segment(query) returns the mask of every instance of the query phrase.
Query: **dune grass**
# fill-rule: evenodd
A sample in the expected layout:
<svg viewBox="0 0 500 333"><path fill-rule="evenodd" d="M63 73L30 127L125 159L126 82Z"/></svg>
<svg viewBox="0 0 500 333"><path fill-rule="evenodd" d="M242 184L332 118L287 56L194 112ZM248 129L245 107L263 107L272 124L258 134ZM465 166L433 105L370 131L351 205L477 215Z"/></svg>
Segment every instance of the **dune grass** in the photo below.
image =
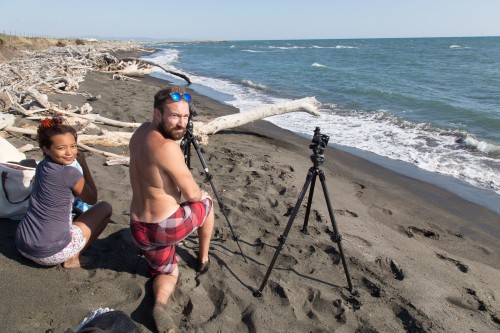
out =
<svg viewBox="0 0 500 333"><path fill-rule="evenodd" d="M0 61L6 61L17 55L20 51L25 50L33 51L55 46L59 46L63 47L69 45L81 45L85 44L85 41L81 39L68 39L54 38L32 37L17 36L0 33Z"/></svg>

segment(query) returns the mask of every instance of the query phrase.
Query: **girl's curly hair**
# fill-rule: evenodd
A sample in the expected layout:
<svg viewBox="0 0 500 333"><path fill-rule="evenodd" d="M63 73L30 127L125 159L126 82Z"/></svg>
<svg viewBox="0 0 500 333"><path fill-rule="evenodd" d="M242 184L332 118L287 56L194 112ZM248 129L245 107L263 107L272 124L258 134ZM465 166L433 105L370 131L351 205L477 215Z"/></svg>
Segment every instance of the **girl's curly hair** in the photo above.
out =
<svg viewBox="0 0 500 333"><path fill-rule="evenodd" d="M55 135L62 134L71 133L77 142L77 135L76 131L72 126L68 125L62 115L59 114L52 117L52 119L47 118L43 119L38 127L37 132L37 139L40 148L47 147L45 148L50 149L52 142L52 137Z"/></svg>

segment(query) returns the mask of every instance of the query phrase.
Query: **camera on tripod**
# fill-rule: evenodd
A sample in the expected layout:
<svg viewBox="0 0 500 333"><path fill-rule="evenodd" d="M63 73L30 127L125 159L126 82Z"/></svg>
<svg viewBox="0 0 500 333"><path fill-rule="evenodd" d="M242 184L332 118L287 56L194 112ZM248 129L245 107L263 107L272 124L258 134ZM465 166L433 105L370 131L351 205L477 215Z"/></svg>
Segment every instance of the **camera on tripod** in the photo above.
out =
<svg viewBox="0 0 500 333"><path fill-rule="evenodd" d="M310 156L314 163L315 162L322 162L325 158L321 155L324 155L324 151L328 145L328 142L330 137L328 135L322 134L321 135L320 128L316 126L312 140L312 144L308 147L313 150L314 155Z"/></svg>
<svg viewBox="0 0 500 333"><path fill-rule="evenodd" d="M320 132L320 128L316 127L312 141L313 142L310 146L310 149L312 149L314 154L317 155L323 155L328 143L330 137L328 135L322 134Z"/></svg>

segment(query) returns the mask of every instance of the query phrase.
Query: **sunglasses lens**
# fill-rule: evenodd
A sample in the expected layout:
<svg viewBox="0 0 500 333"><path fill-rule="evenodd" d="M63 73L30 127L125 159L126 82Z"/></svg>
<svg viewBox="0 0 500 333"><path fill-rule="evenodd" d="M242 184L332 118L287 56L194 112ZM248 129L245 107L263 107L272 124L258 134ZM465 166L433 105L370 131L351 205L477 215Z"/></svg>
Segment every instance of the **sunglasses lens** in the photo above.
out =
<svg viewBox="0 0 500 333"><path fill-rule="evenodd" d="M191 95L187 93L185 93L184 95L183 93L184 100L189 103L191 102Z"/></svg>
<svg viewBox="0 0 500 333"><path fill-rule="evenodd" d="M178 101L181 99L181 94L176 92L172 92L174 93L170 93L170 95L173 101L177 102Z"/></svg>

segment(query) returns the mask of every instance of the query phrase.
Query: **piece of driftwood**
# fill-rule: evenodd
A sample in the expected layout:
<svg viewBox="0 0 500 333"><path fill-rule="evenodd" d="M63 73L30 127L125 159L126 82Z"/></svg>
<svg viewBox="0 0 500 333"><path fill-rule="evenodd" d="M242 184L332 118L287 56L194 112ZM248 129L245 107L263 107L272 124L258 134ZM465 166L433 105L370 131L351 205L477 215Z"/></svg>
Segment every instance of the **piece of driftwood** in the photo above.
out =
<svg viewBox="0 0 500 333"><path fill-rule="evenodd" d="M118 157L108 157L105 163L105 165L109 166L116 165L123 165L128 166L130 161L130 158L126 156L120 156Z"/></svg>
<svg viewBox="0 0 500 333"><path fill-rule="evenodd" d="M149 65L144 63L137 60L133 60L133 61L127 63L123 68L116 71L117 74L119 74L127 76L131 76L142 77L151 74L153 70L152 66Z"/></svg>
<svg viewBox="0 0 500 333"><path fill-rule="evenodd" d="M118 74L114 73L112 77L113 80L124 81L130 80L133 81L140 81L140 80L123 75Z"/></svg>
<svg viewBox="0 0 500 333"><path fill-rule="evenodd" d="M119 127L127 127L136 128L140 126L140 123L124 122L119 121L104 117L98 114L79 114L72 112L60 109L61 108L52 107L52 110L56 112L56 113L60 113L64 115L72 117L76 117L89 120L96 122L100 122L109 125Z"/></svg>
<svg viewBox="0 0 500 333"><path fill-rule="evenodd" d="M219 117L207 123L195 122L193 125L195 135L200 139L200 143L204 144L208 144L208 136L222 130L237 127L259 119L291 112L306 112L317 117L321 114L317 110L320 104L315 97L306 97L306 98L295 100L274 105L265 105L250 111L242 112L225 116Z"/></svg>
<svg viewBox="0 0 500 333"><path fill-rule="evenodd" d="M9 126L13 126L15 121L15 116L11 114L6 114L0 113L0 130L1 130Z"/></svg>
<svg viewBox="0 0 500 333"><path fill-rule="evenodd" d="M48 109L50 106L47 95L44 95L37 91L37 90L33 88L29 88L27 89L26 90L26 94L27 93L32 97L33 97L36 102L43 108Z"/></svg>
<svg viewBox="0 0 500 333"><path fill-rule="evenodd" d="M84 144L80 142L77 143L78 147L79 147L90 152L92 152L100 154L110 158L116 159L121 158L124 156L108 152L91 147Z"/></svg>
<svg viewBox="0 0 500 333"><path fill-rule="evenodd" d="M27 135L34 136L37 134L37 131L33 129L23 128L12 126L7 126L2 129L5 131L15 133L23 134Z"/></svg>
<svg viewBox="0 0 500 333"><path fill-rule="evenodd" d="M89 144L98 144L98 145L114 147L119 146L127 146L133 134L132 132L103 131L103 133L99 135L94 135L82 134L78 136L78 141L83 142Z"/></svg>
<svg viewBox="0 0 500 333"><path fill-rule="evenodd" d="M16 102L14 102L11 106L10 108L17 112L22 114L26 116L32 115L31 114L31 113L23 107L23 106Z"/></svg>
<svg viewBox="0 0 500 333"><path fill-rule="evenodd" d="M0 112L7 110L11 107L12 103L12 99L10 97L7 92L2 92L4 93L0 93Z"/></svg>
<svg viewBox="0 0 500 333"><path fill-rule="evenodd" d="M118 146L127 145L133 133L129 132L105 132L105 133L101 135L88 135L84 134L78 135L78 142L89 144L97 144L105 146ZM6 126L2 130L9 132L27 135L34 136L38 135L36 129L15 127L16 126Z"/></svg>
<svg viewBox="0 0 500 333"><path fill-rule="evenodd" d="M18 148L18 151L23 153L26 152L30 151L35 150L38 148L36 147L32 144L26 144Z"/></svg>
<svg viewBox="0 0 500 333"><path fill-rule="evenodd" d="M152 61L132 57L129 57L120 59L122 61L133 61L140 62L152 65L160 68L166 72L175 76L181 77L183 79L191 85L191 81L188 76L184 75L184 74L169 70L162 66Z"/></svg>
<svg viewBox="0 0 500 333"><path fill-rule="evenodd" d="M68 91L72 90L76 90L79 88L79 84L78 81L70 77L64 77L56 79L58 83L57 83L53 86L61 90Z"/></svg>

